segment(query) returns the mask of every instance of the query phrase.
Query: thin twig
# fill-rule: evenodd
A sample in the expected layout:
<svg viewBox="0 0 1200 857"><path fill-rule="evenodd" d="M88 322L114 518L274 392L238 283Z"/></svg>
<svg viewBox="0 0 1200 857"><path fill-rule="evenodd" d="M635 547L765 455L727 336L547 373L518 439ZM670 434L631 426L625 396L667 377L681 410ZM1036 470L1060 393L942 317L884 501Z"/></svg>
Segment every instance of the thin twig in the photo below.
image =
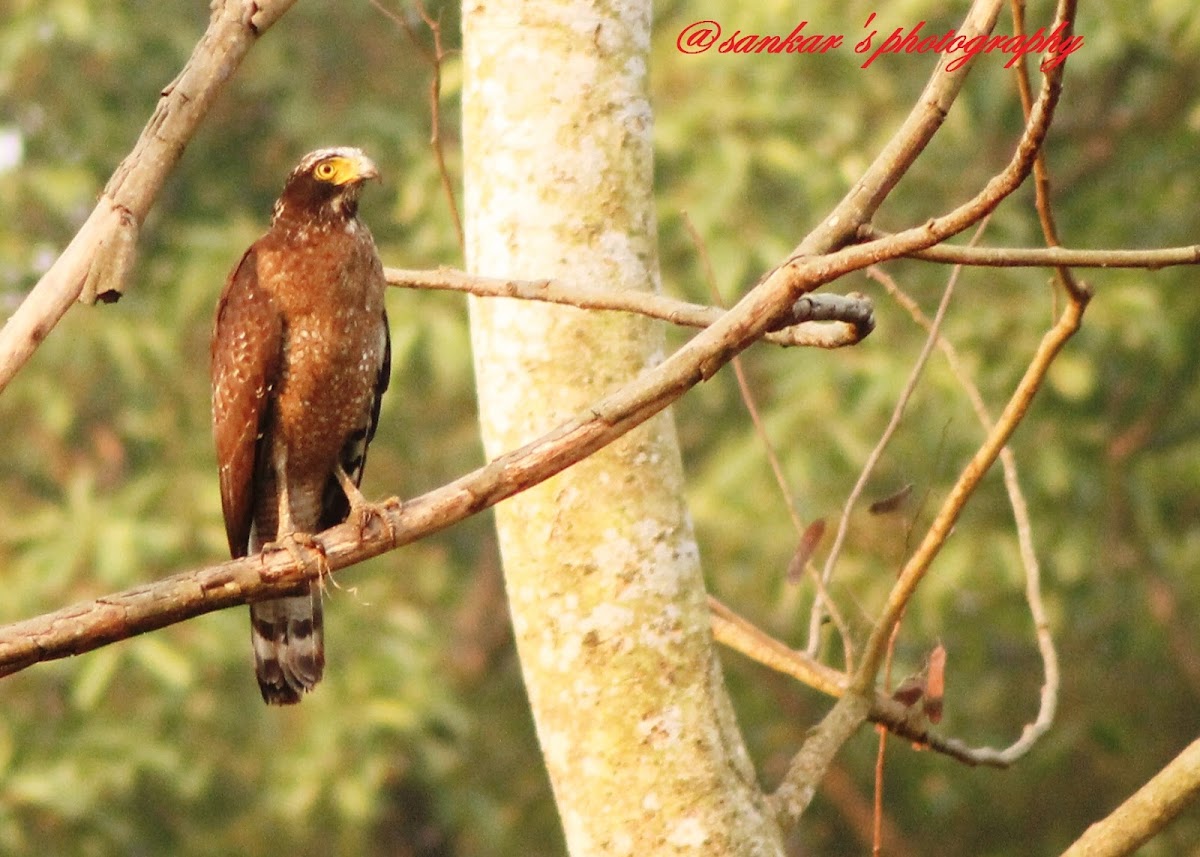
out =
<svg viewBox="0 0 1200 857"><path fill-rule="evenodd" d="M875 774L874 813L874 845L873 854L878 857L881 844L882 815L883 807L883 777L885 764L887 740L887 731L881 728L877 730L878 740ZM887 649L884 667L883 688L884 693L891 692L892 672L896 642L899 636L903 615L893 626ZM936 328L940 320L935 320L931 337L937 338ZM947 287L947 292L952 289L954 276ZM983 223L976 235L981 234L983 227ZM956 268L954 273L956 274L962 269Z"/></svg>
<svg viewBox="0 0 1200 857"><path fill-rule="evenodd" d="M932 329L911 369L894 407L888 423L862 467L858 478L845 501L835 537L820 575L821 583L828 588L848 532L851 515L892 438L898 429L909 402L916 389L937 339L937 333L945 316L962 268L955 267L947 283L934 318ZM820 633L824 618L823 601L816 599L810 617L806 654L815 657L820 644ZM986 217L972 239L977 240L986 225Z"/></svg>
<svg viewBox="0 0 1200 857"><path fill-rule="evenodd" d="M1043 152L1039 152L1034 164L1035 203L1044 238L1049 247L1057 247L1060 242L1050 199L1050 185L1049 172ZM1027 121L1031 114L1033 101L1027 59L1022 55L1017 66L1017 76L1023 110ZM1061 263L1056 266L1057 280L1065 291L1077 299L1085 299L1086 288L1077 281L1073 273L1066 265ZM1077 0L1061 0L1055 19L1065 22L1062 38L1070 38L1073 29ZM1024 32L1024 3L1015 0L1012 4L1015 34ZM1056 79L1061 87L1061 74Z"/></svg>
<svg viewBox="0 0 1200 857"><path fill-rule="evenodd" d="M433 50L429 49L419 38L415 30L406 18L388 9L378 0L370 0L373 6L405 31L411 42L432 68L433 73L430 85L430 101L431 129L429 141L436 161L442 186L454 225L460 249L465 251L465 236L453 183L446 162L441 136L440 103L442 63L449 52L445 50L442 42L440 21L432 17L420 0L412 0L418 14L433 36Z"/></svg>
<svg viewBox="0 0 1200 857"><path fill-rule="evenodd" d="M798 537L804 532L805 525L799 514L793 492L784 475L782 465L767 433L743 367L741 357L734 357L731 363L742 400L764 450L769 465ZM723 301L717 285L707 246L689 216L684 212L682 216L684 225L698 254L705 279L715 306L724 311Z"/></svg>
<svg viewBox="0 0 1200 857"><path fill-rule="evenodd" d="M798 539L803 537L805 526L796 507L795 499L784 475L782 466L769 437L739 357L735 357L730 361L741 397L767 457L769 464L794 526ZM853 667L853 644L848 625L837 606L833 601L814 565L810 562L804 562L805 568L812 578L816 587L818 599L825 604L831 619L839 632L844 654L845 668L848 673ZM717 287L707 247L686 212L683 217L685 225L698 252L711 295L716 304L721 305L721 296Z"/></svg>
<svg viewBox="0 0 1200 857"><path fill-rule="evenodd" d="M872 841L872 857L881 857L882 850L884 768L888 731L883 728L877 726L878 740L874 778Z"/></svg>
<svg viewBox="0 0 1200 857"><path fill-rule="evenodd" d="M1098 250L1076 249L1055 246L1042 248L1017 248L961 246L941 244L936 246L910 254L910 258L936 263L980 267L1078 267L1108 269L1138 269L1157 270L1168 267L1200 264L1200 245L1152 249ZM868 224L858 231L859 240L879 240L891 234Z"/></svg>

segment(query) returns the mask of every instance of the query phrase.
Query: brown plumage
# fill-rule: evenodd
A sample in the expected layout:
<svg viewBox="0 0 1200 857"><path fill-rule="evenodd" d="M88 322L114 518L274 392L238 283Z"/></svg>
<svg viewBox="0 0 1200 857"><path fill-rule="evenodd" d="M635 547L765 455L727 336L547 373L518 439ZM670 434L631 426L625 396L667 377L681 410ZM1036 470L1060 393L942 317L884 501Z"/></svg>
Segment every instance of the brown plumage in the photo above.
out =
<svg viewBox="0 0 1200 857"><path fill-rule="evenodd" d="M381 397L389 381L390 345L384 301L386 287L381 263L371 233L357 218L358 197L364 181L379 176L373 163L357 148L333 148L309 153L292 172L276 205L269 231L251 246L229 276L219 303L212 345L213 426L219 466L221 497L230 551L234 558L258 552L270 543L312 534L344 521L363 498L358 490L368 445L376 429ZM313 583L307 594L251 604L251 631L257 678L266 703L294 704L321 679L325 662L319 584Z"/></svg>

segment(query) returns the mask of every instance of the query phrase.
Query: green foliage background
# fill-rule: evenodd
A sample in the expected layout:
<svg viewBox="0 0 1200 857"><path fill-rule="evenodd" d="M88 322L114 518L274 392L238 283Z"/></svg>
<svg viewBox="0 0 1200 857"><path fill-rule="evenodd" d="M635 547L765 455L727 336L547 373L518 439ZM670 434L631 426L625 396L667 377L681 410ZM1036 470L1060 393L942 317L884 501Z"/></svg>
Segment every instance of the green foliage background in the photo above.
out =
<svg viewBox="0 0 1200 857"><path fill-rule="evenodd" d="M509 640L494 543L486 516L342 575L327 612L330 665L323 687L295 710L266 710L253 685L244 610L229 611L0 680L0 854L289 854L558 855L564 851ZM333 142L363 145L386 170L363 204L386 263L413 268L462 262L429 144L428 67L401 30L368 3L299 3L256 47L186 154L148 222L130 294L116 306L74 309L0 398L0 622L13 621L225 556L208 414L207 352L212 310L225 273L265 223L284 176L301 153ZM884 806L897 831L894 853L1019 855L1059 850L1196 736L1200 698L1197 562L1200 528L1195 271L1089 272L1098 297L1013 444L1030 502L1065 679L1057 727L1012 772L978 771L891 744ZM674 41L683 26L705 18L745 32L786 33L799 21L794 3L657 2L653 62L663 282L668 293L706 302L708 290L683 215L697 226L730 301L783 256L853 182L912 105L934 63L930 57L886 56L864 71L849 49L823 56L680 55ZM0 11L0 305L7 316L73 233L206 25L206 3L9 0ZM1063 237L1073 247L1155 247L1195 241L1200 15L1187 0L1157 0L1130 19L1122 2L1086 4L1049 153ZM1040 681L1007 502L994 474L966 514L905 620L897 673L910 672L938 639L950 651L946 730L978 743L1007 744L1034 713ZM861 277L838 286L876 296L879 329L862 347L828 354L753 348L745 363L802 517L834 519L922 344L920 330L874 285ZM728 371L689 395L676 410L706 571L712 590L784 638L802 644L810 594L782 579L797 537ZM392 293L394 376L364 487L370 496L416 495L480 463L464 306L456 295ZM981 434L946 366L935 359L869 492L876 498L912 482L913 499L898 516L855 515L835 590L857 630L864 629L903 557ZM881 213L884 228L916 224L973 193L1007 159L1021 123L1012 80L999 57L983 57L933 145ZM1044 271L967 271L946 325L996 410L1021 372L1055 305ZM771 786L827 700L730 655L726 672L765 784ZM835 777L794 839L795 853L864 854L857 812L870 800L875 737L867 730L840 756ZM926 21L933 32L955 25L965 3L806 3L808 32L843 33L852 46L871 11L880 30ZM1024 189L992 219L985 242L1013 246L1039 241L1031 190ZM889 269L931 313L949 271L907 263ZM442 72L445 155L456 172L459 61L452 55ZM1200 836L1195 810L1144 850L1147 855L1183 854ZM434 5L450 43L459 41L456 7ZM1035 3L1030 20L1048 21L1048 3Z"/></svg>

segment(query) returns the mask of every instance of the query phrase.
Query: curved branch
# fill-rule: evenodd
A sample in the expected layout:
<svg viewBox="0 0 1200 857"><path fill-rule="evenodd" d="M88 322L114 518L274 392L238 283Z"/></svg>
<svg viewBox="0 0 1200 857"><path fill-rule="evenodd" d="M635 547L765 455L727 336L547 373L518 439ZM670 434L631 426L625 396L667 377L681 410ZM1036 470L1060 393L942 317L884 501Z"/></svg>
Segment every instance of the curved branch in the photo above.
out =
<svg viewBox="0 0 1200 857"><path fill-rule="evenodd" d="M1006 489L1013 513L1020 557L1025 571L1026 597L1033 623L1035 642L1042 661L1044 678L1036 718L1025 726L1019 738L1003 750L981 749L978 753L987 754L1007 764L1015 761L1030 750L1051 727L1057 710L1060 681L1059 663L1041 590L1041 569L1033 543L1031 516L1018 477L1016 457L1006 445L999 454ZM995 421L953 344L938 333L938 344L952 372L963 388L985 434L995 431ZM921 310L915 301L881 271L867 273L879 281L920 326L932 335L933 323Z"/></svg>
<svg viewBox="0 0 1200 857"><path fill-rule="evenodd" d="M296 0L228 0L215 4L209 26L177 78L164 88L156 108L135 145L111 177L91 214L67 247L0 330L0 388L1 392L76 300L110 302L119 298L133 262L140 227L163 185L208 110L256 40L292 6Z"/></svg>

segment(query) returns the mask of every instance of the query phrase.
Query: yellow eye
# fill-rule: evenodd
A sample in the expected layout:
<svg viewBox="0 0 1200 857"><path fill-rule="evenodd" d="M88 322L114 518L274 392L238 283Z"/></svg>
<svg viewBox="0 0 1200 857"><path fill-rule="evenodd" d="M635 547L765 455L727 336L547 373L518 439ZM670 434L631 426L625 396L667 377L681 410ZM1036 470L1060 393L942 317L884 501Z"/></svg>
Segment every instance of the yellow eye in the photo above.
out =
<svg viewBox="0 0 1200 857"><path fill-rule="evenodd" d="M314 174L317 179L325 181L332 180L337 172L335 165L332 161L325 161L318 164L314 170Z"/></svg>

